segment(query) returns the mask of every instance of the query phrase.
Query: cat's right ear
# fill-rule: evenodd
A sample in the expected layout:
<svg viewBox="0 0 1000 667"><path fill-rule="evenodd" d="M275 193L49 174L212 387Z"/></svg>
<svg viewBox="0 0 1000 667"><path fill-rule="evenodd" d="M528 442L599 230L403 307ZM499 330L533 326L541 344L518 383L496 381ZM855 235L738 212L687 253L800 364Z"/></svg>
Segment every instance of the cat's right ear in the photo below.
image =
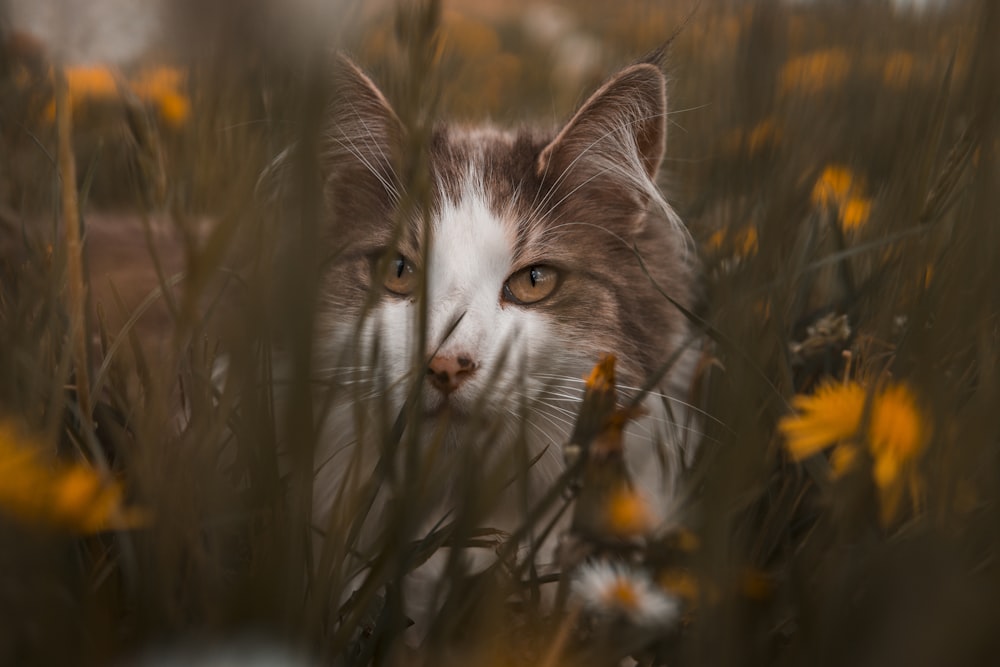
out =
<svg viewBox="0 0 1000 667"><path fill-rule="evenodd" d="M345 198L363 206L395 204L401 188L398 177L404 138L403 125L383 94L366 74L346 56L338 55L335 62L332 98L322 140L321 161L329 194L343 202Z"/></svg>

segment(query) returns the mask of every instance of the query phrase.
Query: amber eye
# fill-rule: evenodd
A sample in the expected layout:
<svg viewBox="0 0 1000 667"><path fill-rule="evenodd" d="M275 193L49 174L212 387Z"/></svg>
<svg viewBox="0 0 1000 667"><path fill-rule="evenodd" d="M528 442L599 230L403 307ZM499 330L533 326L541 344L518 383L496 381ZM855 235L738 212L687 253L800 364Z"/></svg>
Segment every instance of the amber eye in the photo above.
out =
<svg viewBox="0 0 1000 667"><path fill-rule="evenodd" d="M520 305L527 305L537 303L552 294L558 283L559 273L552 267L541 265L534 265L515 273L509 277L503 288L503 298L507 301Z"/></svg>
<svg viewBox="0 0 1000 667"><path fill-rule="evenodd" d="M410 261L400 254L390 261L386 270L383 283L385 288L390 292L398 296L409 296L414 290L416 286L416 270L414 266Z"/></svg>

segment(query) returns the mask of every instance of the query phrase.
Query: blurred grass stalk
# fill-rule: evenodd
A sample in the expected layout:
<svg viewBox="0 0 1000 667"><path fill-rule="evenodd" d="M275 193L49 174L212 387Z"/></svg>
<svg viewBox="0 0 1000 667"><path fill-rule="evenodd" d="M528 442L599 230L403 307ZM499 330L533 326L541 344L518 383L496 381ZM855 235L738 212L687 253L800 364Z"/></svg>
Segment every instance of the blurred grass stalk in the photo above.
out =
<svg viewBox="0 0 1000 667"><path fill-rule="evenodd" d="M58 170L60 185L61 210L66 246L67 307L70 319L70 335L73 348L75 387L81 418L86 426L91 426L91 399L90 394L86 315L86 287L83 274L83 255L77 187L75 158L73 146L72 111L67 78L63 66L59 64L53 66L58 144Z"/></svg>

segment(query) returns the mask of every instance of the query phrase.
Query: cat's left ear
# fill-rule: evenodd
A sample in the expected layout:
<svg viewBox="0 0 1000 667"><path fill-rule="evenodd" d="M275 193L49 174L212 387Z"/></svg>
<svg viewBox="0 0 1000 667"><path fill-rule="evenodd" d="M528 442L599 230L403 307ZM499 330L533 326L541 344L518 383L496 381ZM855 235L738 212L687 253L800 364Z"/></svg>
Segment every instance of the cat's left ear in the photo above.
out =
<svg viewBox="0 0 1000 667"><path fill-rule="evenodd" d="M667 99L665 78L658 66L641 62L626 68L610 79L586 101L556 137L540 154L537 167L539 176L577 180L575 172L586 179L618 174L633 177L641 175L654 179L665 153ZM623 174L622 169L632 169L632 174Z"/></svg>

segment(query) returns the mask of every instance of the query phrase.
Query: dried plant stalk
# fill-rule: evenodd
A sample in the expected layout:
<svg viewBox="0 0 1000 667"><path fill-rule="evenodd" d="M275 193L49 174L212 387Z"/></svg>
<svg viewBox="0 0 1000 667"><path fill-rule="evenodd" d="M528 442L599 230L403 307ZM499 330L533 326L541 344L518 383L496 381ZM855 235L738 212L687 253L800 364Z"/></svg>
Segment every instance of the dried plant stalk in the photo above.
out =
<svg viewBox="0 0 1000 667"><path fill-rule="evenodd" d="M83 275L83 252L76 181L75 159L72 142L72 110L69 98L68 83L64 71L58 65L54 68L55 102L58 143L58 170L60 181L61 208L66 246L67 308L71 323L70 333L73 350L77 399L82 419L89 425L91 418L91 409L85 315L86 287Z"/></svg>

